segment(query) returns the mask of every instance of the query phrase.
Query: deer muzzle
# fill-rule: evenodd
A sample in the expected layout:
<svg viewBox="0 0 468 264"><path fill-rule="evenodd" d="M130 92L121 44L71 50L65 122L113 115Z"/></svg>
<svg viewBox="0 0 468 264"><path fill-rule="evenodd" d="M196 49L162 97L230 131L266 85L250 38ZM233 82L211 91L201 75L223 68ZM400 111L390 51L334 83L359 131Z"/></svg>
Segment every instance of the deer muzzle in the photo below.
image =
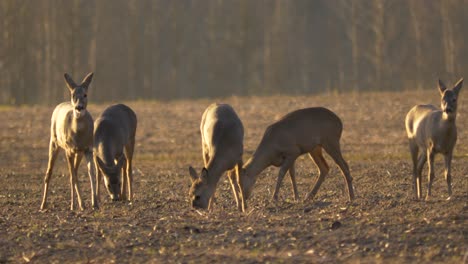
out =
<svg viewBox="0 0 468 264"><path fill-rule="evenodd" d="M445 111L448 115L449 114L453 113L453 108L449 107L447 107L444 109L444 113Z"/></svg>
<svg viewBox="0 0 468 264"><path fill-rule="evenodd" d="M84 106L82 105L77 105L74 109L74 116L77 118L79 118L85 114L86 110Z"/></svg>

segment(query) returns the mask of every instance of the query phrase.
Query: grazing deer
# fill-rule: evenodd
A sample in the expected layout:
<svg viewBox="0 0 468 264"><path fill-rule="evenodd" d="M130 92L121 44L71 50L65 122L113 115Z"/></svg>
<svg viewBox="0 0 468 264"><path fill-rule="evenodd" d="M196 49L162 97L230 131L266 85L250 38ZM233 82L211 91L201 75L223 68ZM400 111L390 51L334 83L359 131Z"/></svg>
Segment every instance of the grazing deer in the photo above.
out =
<svg viewBox="0 0 468 264"><path fill-rule="evenodd" d="M91 196L93 209L99 207L95 198L94 182L95 180L95 172L93 164L93 154L92 150L93 144L93 118L87 110L87 104L88 100L87 95L89 86L92 80L93 73L88 74L78 86L66 72L64 77L71 94L71 102L65 102L58 105L53 112L51 120L51 133L49 149L49 156L48 165L44 181L44 192L40 210L46 209L46 203L49 183L56 158L60 148L65 150L67 160L70 174L71 200L70 210L74 210L74 191L76 191L77 199L80 210L83 210L82 201L78 184L77 175L78 168L84 154L87 161L87 165L91 187Z"/></svg>
<svg viewBox="0 0 468 264"><path fill-rule="evenodd" d="M451 162L454 148L457 138L456 118L457 110L457 99L464 79L460 79L455 85L453 89L447 89L443 82L439 80L439 89L441 96L441 110L432 105L418 105L412 108L406 116L405 123L413 165L413 186L415 193L416 199L421 199L421 190L422 170L425 163L428 162L428 180L426 200L428 200L431 194L431 189L434 177L434 158L436 153L440 153L444 155L445 163L445 176L448 188L448 199L450 199L452 194L451 177Z"/></svg>
<svg viewBox="0 0 468 264"><path fill-rule="evenodd" d="M201 134L203 158L205 167L202 169L200 177L191 166L189 172L193 183L188 194L193 208L212 209L212 202L218 181L224 172L228 171L228 175L236 203L239 210L243 210L241 192L238 185L239 171L242 167L243 141L244 133L244 129L241 121L232 107L227 104L211 104L205 111L202 117L200 128Z"/></svg>
<svg viewBox="0 0 468 264"><path fill-rule="evenodd" d="M258 175L268 166L273 165L280 168L278 175L276 186L272 199L276 201L278 198L278 193L285 174L288 170L291 181L295 200L298 200L298 195L295 178L295 171L294 164L296 159L303 154L308 153L318 168L320 173L313 188L306 196L305 200L314 197L329 171L329 167L322 154L322 148L326 151L340 167L347 185L349 199L350 201L354 198L354 194L351 177L348 165L342 156L340 148L340 140L342 132L342 123L339 117L328 109L319 107L296 110L290 113L271 125L267 128L259 145L251 158L245 165L240 175L240 186L242 190L244 199L248 199L251 194L252 188L256 181ZM245 200L243 205L246 206Z"/></svg>
<svg viewBox="0 0 468 264"><path fill-rule="evenodd" d="M135 143L135 137L137 125L137 117L133 110L127 106L122 104L118 104L107 107L95 121L94 138L94 154L97 173L96 188L96 195L99 200L99 184L101 180L101 175L104 174L104 181L107 191L113 201L128 199L130 202L132 198L132 161ZM128 191L128 196L126 196L126 187Z"/></svg>

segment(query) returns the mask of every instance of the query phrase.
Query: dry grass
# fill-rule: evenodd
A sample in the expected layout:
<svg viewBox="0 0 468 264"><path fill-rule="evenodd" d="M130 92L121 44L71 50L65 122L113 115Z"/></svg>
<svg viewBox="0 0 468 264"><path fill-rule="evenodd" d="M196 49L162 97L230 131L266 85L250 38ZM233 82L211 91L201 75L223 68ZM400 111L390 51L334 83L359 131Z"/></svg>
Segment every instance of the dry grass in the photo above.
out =
<svg viewBox="0 0 468 264"><path fill-rule="evenodd" d="M238 262L352 262L463 263L468 258L468 158L466 100L460 99L458 123L459 135L453 167L454 198L446 202L447 191L442 172L442 161L438 158L433 201L417 202L412 199L411 168L403 122L405 114L415 103L438 103L437 91L398 93L353 93L312 96L279 96L244 98L234 97L216 101L230 103L237 111L245 126L245 159L252 154L267 125L293 109L311 106L324 106L333 110L342 118L344 125L342 144L344 156L349 162L358 198L352 203L346 203L343 180L336 165L330 162L332 169L314 201L296 203L291 201L292 195L289 180L285 180L278 204L271 203L270 198L278 169L270 168L262 172L251 201L248 215L237 213L227 179L223 178L218 186L217 203L212 213L190 210L186 196L190 182L187 169L190 164L200 169L202 162L198 127L202 113L212 100L161 102L127 102L137 113L139 121L135 159L135 199L133 203L112 203L102 194L103 202L99 211L70 212L68 208L69 198L68 176L63 153L58 159L51 182L50 209L44 213L39 212L43 177L46 168L50 118L53 107L1 108L0 156L0 262L126 262ZM310 190L317 170L309 159L303 156L297 163L299 192L302 197ZM84 164L80 169L80 180L86 205L90 208L89 187ZM90 105L90 110L95 117L105 105Z"/></svg>

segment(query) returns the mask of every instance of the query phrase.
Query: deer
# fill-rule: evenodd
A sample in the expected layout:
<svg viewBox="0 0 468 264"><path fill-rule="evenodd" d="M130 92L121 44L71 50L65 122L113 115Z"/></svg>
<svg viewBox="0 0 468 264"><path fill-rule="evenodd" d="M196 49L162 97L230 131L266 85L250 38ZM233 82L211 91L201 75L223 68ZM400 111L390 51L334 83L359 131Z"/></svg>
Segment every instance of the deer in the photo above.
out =
<svg viewBox="0 0 468 264"><path fill-rule="evenodd" d="M416 200L421 199L421 193L422 171L426 161L428 164L428 179L426 201L430 199L432 186L435 175L434 170L434 161L435 155L439 153L444 156L445 166L445 177L448 189L448 196L447 200L450 200L452 195L451 163L453 155L453 151L457 140L456 118L457 114L457 101L463 82L463 78L456 83L452 89L447 89L444 83L440 79L438 82L438 88L441 96L440 109L433 105L415 105L407 114L405 120L405 125L409 143L409 147L413 165L413 189Z"/></svg>
<svg viewBox="0 0 468 264"><path fill-rule="evenodd" d="M70 175L70 182L71 200L70 209L74 211L74 192L76 192L76 197L80 211L84 209L81 197L77 176L78 167L84 155L86 159L91 188L91 197L93 209L97 209L98 205L95 194L94 184L95 178L95 173L93 161L93 118L87 109L88 97L87 97L89 86L93 77L93 73L89 73L78 86L69 74L65 73L64 76L66 84L70 92L71 98L70 102L64 102L56 106L51 117L51 122L48 165L44 181L44 190L42 202L40 207L41 211L46 209L48 190L53 168L58 154L61 148L65 151L67 161Z"/></svg>
<svg viewBox="0 0 468 264"><path fill-rule="evenodd" d="M99 115L94 124L94 156L97 174L96 185L96 195L99 200L99 185L103 176L106 189L112 201L126 200L131 201L133 196L132 187L132 163L135 144L135 139L137 124L137 117L134 111L129 107L123 104L116 104L108 107Z"/></svg>
<svg viewBox="0 0 468 264"><path fill-rule="evenodd" d="M244 207L241 201L243 201L240 188L238 185L239 174L242 164L244 128L242 123L235 111L230 105L224 104L212 103L203 113L200 127L202 146L202 154L204 163L204 167L198 175L193 167L189 165L189 173L192 183L189 192L189 197L192 208L205 209L212 210L214 195L218 181L225 172L227 173L236 203L238 209L242 212Z"/></svg>
<svg viewBox="0 0 468 264"><path fill-rule="evenodd" d="M347 186L349 202L354 199L354 189L352 183L352 179L348 165L342 156L340 145L340 140L342 133L343 127L341 119L334 113L328 109L321 107L314 107L297 110L289 113L276 122L267 127L260 142L253 155L246 163L242 169L239 179L239 184L242 191L243 198L248 199L251 195L253 187L256 182L258 175L265 169L270 166L280 167L272 200L276 202L278 199L279 190L286 172L289 172L295 202L299 200L295 176L295 162L298 157L307 153L319 170L319 175L316 179L313 189L306 195L304 201L311 199L315 196L328 173L330 168L323 156L323 149L329 154L341 170ZM243 201L245 207L247 206L246 201Z"/></svg>

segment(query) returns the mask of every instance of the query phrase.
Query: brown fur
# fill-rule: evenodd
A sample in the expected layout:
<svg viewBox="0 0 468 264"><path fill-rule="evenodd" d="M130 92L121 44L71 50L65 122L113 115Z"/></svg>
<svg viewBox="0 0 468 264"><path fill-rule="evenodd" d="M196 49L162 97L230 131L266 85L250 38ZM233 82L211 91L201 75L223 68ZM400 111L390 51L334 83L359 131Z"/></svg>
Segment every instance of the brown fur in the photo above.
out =
<svg viewBox="0 0 468 264"><path fill-rule="evenodd" d="M74 210L74 192L76 192L79 208L83 211L83 207L77 177L77 171L84 153L85 154L90 179L92 203L93 208L97 208L98 206L95 196L94 184L95 180L95 174L93 162L92 146L93 140L93 121L92 117L86 109L87 105L87 96L88 88L94 74L90 73L84 79L80 85L76 85L72 78L67 74L64 75L66 82L71 94L71 102L65 102L58 105L53 112L51 120L51 134L49 148L49 157L48 166L44 181L44 192L40 210L46 209L46 203L49 183L56 158L60 149L65 150L70 174L71 200L70 210Z"/></svg>
<svg viewBox="0 0 468 264"><path fill-rule="evenodd" d="M126 200L130 201L133 197L132 186L132 162L134 150L137 124L137 117L133 110L127 106L122 104L118 104L107 107L95 121L94 138L94 155L97 173L96 188L96 194L99 200L99 184L103 174L106 188L112 200ZM126 188L128 192L127 197Z"/></svg>
<svg viewBox="0 0 468 264"><path fill-rule="evenodd" d="M307 195L305 199L313 198L317 192L325 177L329 171L329 167L322 154L322 150L325 150L333 159L341 169L348 188L349 201L354 198L354 193L352 183L352 178L350 174L348 165L342 156L340 146L340 141L342 130L342 123L338 116L326 108L317 107L297 110L288 114L278 121L269 126L266 130L260 143L252 157L245 165L241 174L240 181L240 185L243 191L243 196L246 200L250 195L258 175L267 167L272 165L280 168L275 189L273 196L273 200L277 200L280 187L286 172L289 171L295 200L299 198L296 185L294 164L296 159L303 154L308 153L319 169L320 173L313 188Z"/></svg>
<svg viewBox="0 0 468 264"><path fill-rule="evenodd" d="M196 208L211 209L216 186L220 178L224 172L228 171L228 177L230 181L233 193L239 210L243 210L241 194L238 184L239 170L242 166L243 143L244 129L241 121L231 106L226 104L211 104L205 111L202 117L200 128L202 141L202 147L204 163L205 167L203 168L200 177L191 166L189 171L192 181L192 185L190 189L189 196L192 206Z"/></svg>
<svg viewBox="0 0 468 264"><path fill-rule="evenodd" d="M405 120L406 129L409 141L409 145L413 163L413 185L416 199L420 199L421 195L422 169L427 160L429 170L428 174L428 180L426 200L428 200L431 194L431 188L434 177L434 160L435 154L440 153L444 156L445 162L445 177L447 181L449 200L452 194L451 177L451 163L453 152L457 139L456 117L457 111L457 103L458 95L463 83L463 79L457 82L452 90L447 89L445 85L439 79L439 89L441 96L441 110L432 105L418 105L412 108L408 113Z"/></svg>

